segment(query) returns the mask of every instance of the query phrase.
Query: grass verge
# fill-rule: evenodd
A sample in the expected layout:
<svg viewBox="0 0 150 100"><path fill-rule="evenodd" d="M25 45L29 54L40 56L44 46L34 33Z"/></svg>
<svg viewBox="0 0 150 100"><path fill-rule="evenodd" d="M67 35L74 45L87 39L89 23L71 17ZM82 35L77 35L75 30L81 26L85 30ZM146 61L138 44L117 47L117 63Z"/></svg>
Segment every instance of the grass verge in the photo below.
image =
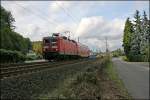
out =
<svg viewBox="0 0 150 100"><path fill-rule="evenodd" d="M106 69L105 67L103 73L105 73L108 78L109 81L112 81L112 84L114 84L114 87L112 88L116 88L116 91L115 90L114 93L116 92L116 97L117 95L119 98L120 99L131 99L131 97L128 92L126 88L125 87L124 83L123 82L119 77L118 73L117 73L116 69L115 69L113 64L112 61L108 61L106 65Z"/></svg>
<svg viewBox="0 0 150 100"><path fill-rule="evenodd" d="M129 59L125 56L121 56L121 58L123 61L127 61L128 63Z"/></svg>
<svg viewBox="0 0 150 100"><path fill-rule="evenodd" d="M64 83L61 83L58 88L48 94L44 95L42 95L38 98L43 99L49 99L53 98L58 99L90 99L94 100L117 99L129 99L131 98L128 93L123 83L119 78L114 68L112 63L108 58L104 58L104 59L99 60L88 67L83 71L81 72L79 72L73 76L70 77L65 80Z"/></svg>
<svg viewBox="0 0 150 100"><path fill-rule="evenodd" d="M42 95L38 98L40 99L60 99L58 98L65 99L93 99L91 100L96 99L101 97L99 84L96 72L96 65L100 63L98 60L97 62L93 62L91 65L84 69L84 71L76 73L76 74L67 78L64 82L59 85L59 88L55 89L54 91L49 93L50 94Z"/></svg>

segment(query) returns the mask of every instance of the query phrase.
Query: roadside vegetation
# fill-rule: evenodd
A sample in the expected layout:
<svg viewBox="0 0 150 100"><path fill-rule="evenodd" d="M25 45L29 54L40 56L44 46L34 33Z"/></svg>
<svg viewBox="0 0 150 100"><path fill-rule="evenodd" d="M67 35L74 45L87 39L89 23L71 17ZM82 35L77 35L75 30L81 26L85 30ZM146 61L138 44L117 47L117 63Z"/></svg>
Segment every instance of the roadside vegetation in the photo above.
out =
<svg viewBox="0 0 150 100"><path fill-rule="evenodd" d="M42 55L42 41L33 41L32 44L32 50L38 54L38 55Z"/></svg>
<svg viewBox="0 0 150 100"><path fill-rule="evenodd" d="M111 80L115 83L116 87L118 87L119 90L117 91L121 92L119 93L123 95L120 95L120 97L123 96L123 98L127 99L131 99L132 98L125 87L123 82L119 77L117 72L114 66L112 61L108 61L108 64L107 62L106 67L103 71L104 74L108 75L107 78L108 76L109 80Z"/></svg>
<svg viewBox="0 0 150 100"><path fill-rule="evenodd" d="M49 93L45 95L42 95L38 98L43 99L49 99L53 98L58 99L58 98L63 99L93 99L100 98L101 96L100 92L100 88L96 72L95 68L99 66L97 65L100 65L99 59L98 61L95 62L95 61L91 64L93 65L89 64L91 65L87 67L82 71L80 71L64 80L65 81L61 83L58 88L57 87L54 91Z"/></svg>
<svg viewBox="0 0 150 100"><path fill-rule="evenodd" d="M129 60L126 56L121 56L122 60L126 61L130 61Z"/></svg>
<svg viewBox="0 0 150 100"><path fill-rule="evenodd" d="M119 48L120 49L115 50L111 52L113 58L114 57L118 57L126 55L124 53L124 51Z"/></svg>
<svg viewBox="0 0 150 100"><path fill-rule="evenodd" d="M90 58L92 59L88 62L79 64L67 65L62 66L39 72L35 73L27 74L19 76L13 77L8 78L1 80L1 99L14 99L12 98L19 99L60 99L111 99L129 99L130 97L127 92L123 85L121 80L118 78L117 74L114 69L109 57L101 56L103 57L97 58Z"/></svg>
<svg viewBox="0 0 150 100"><path fill-rule="evenodd" d="M25 55L20 52L16 51L7 50L3 49L0 49L0 56L2 57L0 61L0 63L7 63L18 62L22 62L26 60L26 59Z"/></svg>
<svg viewBox="0 0 150 100"><path fill-rule="evenodd" d="M45 95L42 95L38 98L43 99L49 99L53 98L58 99L58 98L63 99L96 99L94 100L101 99L129 99L131 98L128 93L124 86L122 81L119 78L114 68L113 67L112 62L108 59L111 59L108 57L104 57L104 58L97 61L98 62L93 63L94 66L90 66L86 68L85 69L84 71L80 72L79 72L73 76L68 78L64 80L63 84L61 83L58 88L57 88L52 92L49 93Z"/></svg>
<svg viewBox="0 0 150 100"><path fill-rule="evenodd" d="M134 20L131 21L130 18L127 18L124 29L123 43L124 51L126 56L129 61L143 61L147 62L150 61L149 56L150 47L149 45L150 37L149 32L150 34L150 21L147 16L145 11L144 10L142 18L141 16L138 10L137 10L134 15Z"/></svg>

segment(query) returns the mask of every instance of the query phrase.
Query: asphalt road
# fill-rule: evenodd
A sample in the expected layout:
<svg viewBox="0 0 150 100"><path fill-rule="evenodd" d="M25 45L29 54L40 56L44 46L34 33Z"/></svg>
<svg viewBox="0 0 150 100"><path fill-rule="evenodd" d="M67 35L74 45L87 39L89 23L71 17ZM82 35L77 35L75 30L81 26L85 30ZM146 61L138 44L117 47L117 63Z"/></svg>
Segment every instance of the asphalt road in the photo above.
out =
<svg viewBox="0 0 150 100"><path fill-rule="evenodd" d="M128 91L134 99L149 99L149 64L147 63L131 62L127 62L123 61L119 58L113 58L112 60L114 64L114 66L115 66L120 78L123 80L124 84Z"/></svg>

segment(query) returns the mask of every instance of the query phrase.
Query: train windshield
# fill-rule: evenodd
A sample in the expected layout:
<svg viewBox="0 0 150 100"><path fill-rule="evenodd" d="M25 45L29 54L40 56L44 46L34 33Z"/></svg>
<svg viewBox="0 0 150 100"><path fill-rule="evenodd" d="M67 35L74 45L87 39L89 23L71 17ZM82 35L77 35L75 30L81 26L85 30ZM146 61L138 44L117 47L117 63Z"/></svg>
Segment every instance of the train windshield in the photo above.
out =
<svg viewBox="0 0 150 100"><path fill-rule="evenodd" d="M44 39L44 43L50 43L50 39L48 38L46 39Z"/></svg>
<svg viewBox="0 0 150 100"><path fill-rule="evenodd" d="M57 44L57 39L53 37L51 39L51 44L52 46L56 46Z"/></svg>
<svg viewBox="0 0 150 100"><path fill-rule="evenodd" d="M56 42L56 38L52 38L51 40L52 42Z"/></svg>
<svg viewBox="0 0 150 100"><path fill-rule="evenodd" d="M57 38L53 37L48 37L50 38L44 38L43 42L44 40L44 44L47 44L52 46L56 46L57 44Z"/></svg>

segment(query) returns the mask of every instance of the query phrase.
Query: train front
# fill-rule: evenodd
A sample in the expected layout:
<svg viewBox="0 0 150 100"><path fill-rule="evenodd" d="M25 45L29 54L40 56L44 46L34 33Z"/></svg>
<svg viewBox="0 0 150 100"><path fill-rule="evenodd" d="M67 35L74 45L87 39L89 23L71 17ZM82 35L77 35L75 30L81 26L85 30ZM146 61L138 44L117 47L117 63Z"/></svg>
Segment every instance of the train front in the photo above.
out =
<svg viewBox="0 0 150 100"><path fill-rule="evenodd" d="M50 37L44 37L43 40L43 58L48 60L52 60L56 58L58 55L59 49L58 44L59 34L54 34Z"/></svg>

